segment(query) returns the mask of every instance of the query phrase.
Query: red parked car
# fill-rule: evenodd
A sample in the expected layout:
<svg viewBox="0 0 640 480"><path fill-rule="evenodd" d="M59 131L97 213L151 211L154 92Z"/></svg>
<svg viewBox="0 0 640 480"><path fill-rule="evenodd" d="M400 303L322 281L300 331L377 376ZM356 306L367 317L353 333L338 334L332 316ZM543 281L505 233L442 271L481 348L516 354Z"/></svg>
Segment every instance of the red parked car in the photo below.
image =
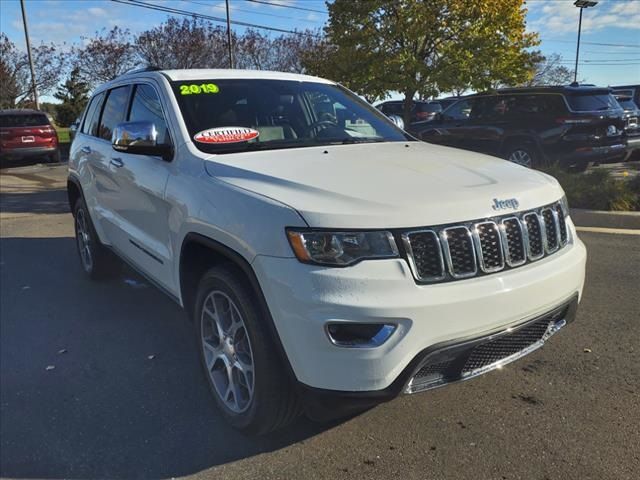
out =
<svg viewBox="0 0 640 480"><path fill-rule="evenodd" d="M0 159L3 160L30 157L44 156L51 162L60 162L60 155L58 137L56 131L45 113L36 110L19 109L15 110L0 110Z"/></svg>

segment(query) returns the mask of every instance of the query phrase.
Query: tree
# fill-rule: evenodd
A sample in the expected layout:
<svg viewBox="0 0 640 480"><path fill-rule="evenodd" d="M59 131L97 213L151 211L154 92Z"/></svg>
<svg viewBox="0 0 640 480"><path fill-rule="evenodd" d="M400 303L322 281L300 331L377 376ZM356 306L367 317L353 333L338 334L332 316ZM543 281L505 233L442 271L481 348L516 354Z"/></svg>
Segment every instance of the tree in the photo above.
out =
<svg viewBox="0 0 640 480"><path fill-rule="evenodd" d="M325 30L327 39L314 58L305 58L310 72L336 79L366 98L384 98L390 90L404 93L404 120L408 123L412 99L417 94L428 98L442 91L489 88L497 82L510 83L527 80L531 72L532 55L527 49L538 44L537 35L526 32L525 18L526 12L522 0L336 0L328 5L329 22Z"/></svg>
<svg viewBox="0 0 640 480"><path fill-rule="evenodd" d="M562 60L561 54L553 53L548 57L540 56L535 63L533 74L530 80L522 85L529 86L560 85L570 84L573 81L574 71L561 64Z"/></svg>
<svg viewBox="0 0 640 480"><path fill-rule="evenodd" d="M242 36L238 37L235 47L237 68L241 68L279 71L297 73L305 73L306 69L303 61L304 55L312 55L319 41L319 32L310 30L281 35L274 38L262 34L249 28Z"/></svg>
<svg viewBox="0 0 640 480"><path fill-rule="evenodd" d="M91 87L107 82L132 69L138 64L135 47L132 41L130 32L115 25L109 32L104 29L100 32L96 32L95 37L90 39L84 38L86 44L73 50L75 59L74 63L79 69L79 77Z"/></svg>
<svg viewBox="0 0 640 480"><path fill-rule="evenodd" d="M145 64L167 69L198 68L229 68L226 31L210 22L195 19L185 19L181 21L172 17L159 26L144 32L136 38L136 49L141 59Z"/></svg>
<svg viewBox="0 0 640 480"><path fill-rule="evenodd" d="M56 120L57 124L65 127L71 125L77 117L79 117L85 107L88 100L89 87L86 82L82 81L79 67L74 67L65 83L59 87L58 91L53 96L63 103L56 106Z"/></svg>
<svg viewBox="0 0 640 480"><path fill-rule="evenodd" d="M18 50L15 44L9 40L6 34L0 32L0 108L8 108L33 106L33 99L32 84L27 53ZM36 87L40 95L45 95L51 92L57 85L65 65L65 56L59 52L53 44L42 44L32 48L32 53L36 78Z"/></svg>

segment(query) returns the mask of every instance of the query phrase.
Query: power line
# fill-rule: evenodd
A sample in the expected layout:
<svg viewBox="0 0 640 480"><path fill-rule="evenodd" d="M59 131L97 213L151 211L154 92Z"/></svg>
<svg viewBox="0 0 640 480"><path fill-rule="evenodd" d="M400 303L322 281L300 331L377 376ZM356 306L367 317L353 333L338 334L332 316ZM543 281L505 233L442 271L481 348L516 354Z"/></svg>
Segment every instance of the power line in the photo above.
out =
<svg viewBox="0 0 640 480"><path fill-rule="evenodd" d="M589 42L583 41L582 44L602 46L624 47L625 48L640 48L640 44L619 44L609 43ZM575 44L575 41L568 40L564 40L544 39L543 37L542 41L549 43L570 43Z"/></svg>
<svg viewBox="0 0 640 480"><path fill-rule="evenodd" d="M299 10L319 13L326 14L328 13L325 11L296 6L291 5L287 5L276 3L272 3L268 1L262 0L245 0L245 1L258 4L262 4L272 6Z"/></svg>
<svg viewBox="0 0 640 480"><path fill-rule="evenodd" d="M272 17L293 20L306 22L311 23L318 23L318 21L311 20L302 18L268 13L264 12L251 11L238 8L234 7L231 12L239 12ZM225 9L224 5L214 5L193 0L181 0L184 2L221 9Z"/></svg>
<svg viewBox="0 0 640 480"><path fill-rule="evenodd" d="M140 7L158 11L191 17L204 19L220 23L226 24L226 19L224 18L207 15L185 10L148 3L140 0L111 0L111 1L127 5ZM236 25L272 31L297 35L306 36L317 38L321 38L320 35L310 33L284 29L246 22L233 20L229 23Z"/></svg>

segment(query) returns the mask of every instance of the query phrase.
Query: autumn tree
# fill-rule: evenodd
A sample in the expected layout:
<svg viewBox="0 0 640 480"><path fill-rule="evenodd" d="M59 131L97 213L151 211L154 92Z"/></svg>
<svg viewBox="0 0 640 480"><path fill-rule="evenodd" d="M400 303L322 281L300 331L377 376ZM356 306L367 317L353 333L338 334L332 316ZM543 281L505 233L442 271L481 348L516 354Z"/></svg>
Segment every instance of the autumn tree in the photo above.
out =
<svg viewBox="0 0 640 480"><path fill-rule="evenodd" d="M280 35L273 38L249 28L243 35L238 37L235 46L236 67L241 68L279 71L297 73L305 73L306 69L303 59L307 56L312 56L316 49L321 36L319 31L306 30L293 33Z"/></svg>
<svg viewBox="0 0 640 480"><path fill-rule="evenodd" d="M179 20L172 17L162 24L139 35L136 40L136 49L141 61L145 64L167 69L202 68L229 68L226 30L209 22L196 19L185 19Z"/></svg>
<svg viewBox="0 0 640 480"><path fill-rule="evenodd" d="M85 107L88 100L89 86L81 79L80 70L76 65L72 70L67 80L62 84L54 95L54 97L62 102L56 106L56 123L62 126L69 126L82 112Z"/></svg>
<svg viewBox="0 0 640 480"><path fill-rule="evenodd" d="M562 56L556 53L554 53L546 57L541 55L533 66L534 70L532 75L529 81L523 83L523 85L528 86L561 85L565 85L571 83L574 77L574 70L562 65Z"/></svg>
<svg viewBox="0 0 640 480"><path fill-rule="evenodd" d="M111 30L96 32L95 37L82 39L87 43L83 46L75 47L73 51L75 63L79 68L79 77L91 87L107 82L132 69L139 64L135 49L130 32L115 25Z"/></svg>
<svg viewBox="0 0 640 480"><path fill-rule="evenodd" d="M33 106L33 97L32 84L27 53L18 49L14 43L10 41L6 34L0 32L0 108L9 108ZM57 85L64 69L65 61L65 56L58 51L57 47L52 44L42 44L32 48L32 53L36 75L36 87L40 95L46 95L53 91Z"/></svg>
<svg viewBox="0 0 640 480"><path fill-rule="evenodd" d="M532 58L527 49L538 44L537 35L526 32L525 19L526 11L523 0L336 0L328 5L329 23L325 29L327 40L319 54L305 60L310 72L336 79L358 93L370 98L384 98L389 90L404 93L404 118L408 121L413 98L417 94L426 97L454 89L472 88L479 90L489 88L496 82L513 83L526 80L530 74Z"/></svg>

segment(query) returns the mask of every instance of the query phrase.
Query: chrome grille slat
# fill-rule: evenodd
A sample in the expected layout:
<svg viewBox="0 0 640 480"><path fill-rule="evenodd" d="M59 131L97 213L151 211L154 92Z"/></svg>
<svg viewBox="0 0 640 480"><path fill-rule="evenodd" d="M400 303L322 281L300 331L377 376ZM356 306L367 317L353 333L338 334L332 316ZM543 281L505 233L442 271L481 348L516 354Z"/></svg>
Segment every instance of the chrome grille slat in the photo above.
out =
<svg viewBox="0 0 640 480"><path fill-rule="evenodd" d="M466 226L447 227L441 231L440 236L449 273L454 279L460 279L473 276L477 273L476 258L475 250L471 233Z"/></svg>
<svg viewBox="0 0 640 480"><path fill-rule="evenodd" d="M416 280L423 283L430 283L463 279L496 272L517 267L555 253L567 245L570 240L564 210L560 201L540 208L519 213L489 218L474 222L462 222L458 224L399 232L404 248L405 256Z"/></svg>
<svg viewBox="0 0 640 480"><path fill-rule="evenodd" d="M496 222L490 221L475 224L473 230L473 237L477 254L479 265L482 271L486 273L491 273L499 271L503 269L505 264L504 257L504 252L501 232Z"/></svg>

